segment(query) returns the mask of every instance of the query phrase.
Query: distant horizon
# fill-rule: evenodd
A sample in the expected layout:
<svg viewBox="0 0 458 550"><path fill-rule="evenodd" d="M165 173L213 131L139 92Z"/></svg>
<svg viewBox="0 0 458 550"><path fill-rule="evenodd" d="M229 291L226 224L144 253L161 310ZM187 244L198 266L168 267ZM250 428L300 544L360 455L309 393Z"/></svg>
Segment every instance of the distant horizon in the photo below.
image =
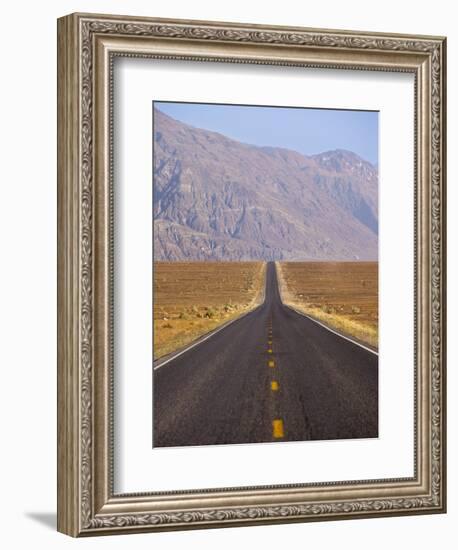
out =
<svg viewBox="0 0 458 550"><path fill-rule="evenodd" d="M214 258L208 259L201 259L185 260L177 259L167 260L161 259L157 260L153 258L153 263L259 263L257 262L265 263L306 263L379 263L378 259L373 260L359 259L355 259L351 260L347 259L314 259L306 260L302 259L294 260L290 259L282 260L264 260L260 259L238 260L222 260Z"/></svg>
<svg viewBox="0 0 458 550"><path fill-rule="evenodd" d="M284 107L174 102L154 101L154 108L174 119L197 128L218 133L243 143L260 147L275 147L292 150L307 156L315 155L338 150L345 150L357 155L378 169L378 111L365 111L311 108L303 107Z"/></svg>

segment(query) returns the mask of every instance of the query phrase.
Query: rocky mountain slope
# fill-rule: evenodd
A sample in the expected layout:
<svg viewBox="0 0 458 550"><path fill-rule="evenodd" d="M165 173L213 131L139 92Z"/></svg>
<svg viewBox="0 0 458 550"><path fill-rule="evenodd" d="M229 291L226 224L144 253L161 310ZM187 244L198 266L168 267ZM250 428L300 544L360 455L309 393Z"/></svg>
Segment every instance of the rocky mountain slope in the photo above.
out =
<svg viewBox="0 0 458 550"><path fill-rule="evenodd" d="M220 134L192 127L176 120L155 109L154 114L154 260L359 260L377 259L378 239L378 177L376 168L353 153L341 149L311 156L280 148L254 146L238 142Z"/></svg>

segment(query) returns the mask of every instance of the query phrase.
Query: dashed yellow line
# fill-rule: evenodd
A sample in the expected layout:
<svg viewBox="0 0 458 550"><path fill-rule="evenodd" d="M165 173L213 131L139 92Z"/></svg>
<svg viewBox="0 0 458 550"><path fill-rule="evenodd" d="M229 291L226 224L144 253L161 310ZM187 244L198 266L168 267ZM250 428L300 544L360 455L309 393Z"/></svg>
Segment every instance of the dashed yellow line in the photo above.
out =
<svg viewBox="0 0 458 550"><path fill-rule="evenodd" d="M272 421L273 437L275 439L279 439L285 437L284 430L284 425L282 419L275 419ZM273 351L272 347L273 341L272 324L272 320L269 320L267 324L268 332L268 346L267 353L272 355ZM271 380L270 385L271 391L275 392L279 392L279 384L277 380ZM275 360L268 360L268 366L272 368L275 367Z"/></svg>
<svg viewBox="0 0 458 550"><path fill-rule="evenodd" d="M284 437L284 432L283 421L280 419L274 419L272 425L273 423L273 437L276 438L280 438Z"/></svg>

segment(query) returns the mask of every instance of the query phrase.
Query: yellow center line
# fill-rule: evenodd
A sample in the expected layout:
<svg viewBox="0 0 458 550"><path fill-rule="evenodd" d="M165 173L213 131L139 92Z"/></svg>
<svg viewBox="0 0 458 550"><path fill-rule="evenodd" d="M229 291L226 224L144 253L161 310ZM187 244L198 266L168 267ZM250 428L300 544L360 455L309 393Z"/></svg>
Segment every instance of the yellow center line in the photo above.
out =
<svg viewBox="0 0 458 550"><path fill-rule="evenodd" d="M272 354L273 352L271 348L270 348L267 350L269 354Z"/></svg>
<svg viewBox="0 0 458 550"><path fill-rule="evenodd" d="M272 345L272 340L268 340L268 344L271 345Z"/></svg>
<svg viewBox="0 0 458 550"><path fill-rule="evenodd" d="M279 387L279 385L277 381L271 381L271 390L274 391L278 391Z"/></svg>
<svg viewBox="0 0 458 550"><path fill-rule="evenodd" d="M274 366L275 368L275 362L273 360L269 360L268 362L268 366L273 368Z"/></svg>
<svg viewBox="0 0 458 550"><path fill-rule="evenodd" d="M280 419L276 419L274 420L273 421L273 437L276 438L280 438L284 437L284 430L283 421Z"/></svg>

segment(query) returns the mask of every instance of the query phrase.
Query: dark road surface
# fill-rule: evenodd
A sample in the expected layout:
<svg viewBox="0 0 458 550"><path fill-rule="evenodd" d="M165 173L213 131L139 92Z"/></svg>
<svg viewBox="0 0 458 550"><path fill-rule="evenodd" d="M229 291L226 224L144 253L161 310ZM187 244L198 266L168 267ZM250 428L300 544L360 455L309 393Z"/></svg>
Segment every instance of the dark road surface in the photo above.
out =
<svg viewBox="0 0 458 550"><path fill-rule="evenodd" d="M378 356L320 326L311 320L283 305L279 293L275 265L270 262L267 266L265 301L261 306L173 360L154 369L153 386L153 443L155 447L282 441L370 438L378 437Z"/></svg>

